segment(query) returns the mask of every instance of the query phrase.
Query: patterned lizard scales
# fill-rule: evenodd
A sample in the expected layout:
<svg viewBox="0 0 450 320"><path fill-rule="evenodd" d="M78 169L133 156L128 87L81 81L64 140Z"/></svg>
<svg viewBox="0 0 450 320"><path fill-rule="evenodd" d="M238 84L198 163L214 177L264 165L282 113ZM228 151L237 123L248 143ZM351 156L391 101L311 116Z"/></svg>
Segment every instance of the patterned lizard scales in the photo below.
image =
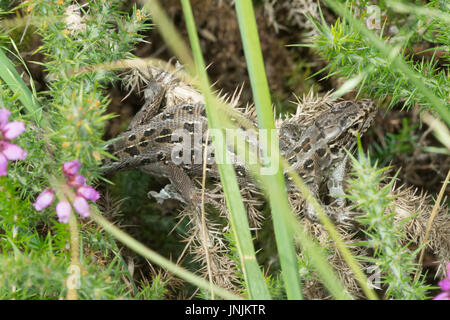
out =
<svg viewBox="0 0 450 320"><path fill-rule="evenodd" d="M204 104L181 103L165 107L161 106L165 90L155 82L146 88L146 103L133 119L128 129L118 137L116 141L107 146L107 151L116 158L103 159L104 173L110 173L123 169L139 169L144 172L155 176L168 178L176 191L185 202L198 205L198 190L191 180L203 175L203 147L207 145L208 158L206 168L207 178L220 179L214 159L214 151L209 137L206 144L208 123ZM354 151L356 143L356 133L364 134L372 123L376 109L375 105L371 100L364 99L357 101L346 101L334 102L325 113L321 111L307 127L303 126L298 117L294 116L281 121L278 130L281 154L288 160L292 167L304 180L318 200L323 186L327 187L328 195L344 195L343 184L348 156L344 150ZM351 224L353 213L343 209L345 205L345 199L337 197L332 205L325 206L325 211L336 223ZM241 186L253 183L244 163L234 156L236 173ZM311 205L306 205L305 215L312 220L317 221L317 215ZM287 179L288 190L294 190L294 185ZM231 149L227 152L233 153Z"/></svg>

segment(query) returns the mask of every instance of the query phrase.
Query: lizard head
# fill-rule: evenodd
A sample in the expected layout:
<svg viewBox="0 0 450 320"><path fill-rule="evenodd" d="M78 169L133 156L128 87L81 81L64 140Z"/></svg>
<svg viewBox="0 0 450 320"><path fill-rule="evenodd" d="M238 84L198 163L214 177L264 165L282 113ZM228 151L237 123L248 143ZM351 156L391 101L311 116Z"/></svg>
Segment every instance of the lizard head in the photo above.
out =
<svg viewBox="0 0 450 320"><path fill-rule="evenodd" d="M320 117L316 122L316 126L319 127L326 140L330 141L342 139L344 135L350 134L355 137L358 131L360 135L365 133L370 126L374 118L376 107L374 102L368 99L364 99L357 101L343 101L338 103Z"/></svg>

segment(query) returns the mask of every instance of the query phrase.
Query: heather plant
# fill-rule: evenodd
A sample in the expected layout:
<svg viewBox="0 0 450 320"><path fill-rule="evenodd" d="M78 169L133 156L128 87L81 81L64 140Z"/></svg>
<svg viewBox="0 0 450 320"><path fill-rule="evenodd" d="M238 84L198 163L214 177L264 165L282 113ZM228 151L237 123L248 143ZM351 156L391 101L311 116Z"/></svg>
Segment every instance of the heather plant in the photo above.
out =
<svg viewBox="0 0 450 320"><path fill-rule="evenodd" d="M375 300L377 296L367 283L361 261L377 265L382 276L378 284L386 285L385 298L404 299L426 299L429 288L422 277L412 278L421 269L414 260L418 254L400 241L405 237L391 209L391 183L381 187L384 176L360 149L358 160L352 157L354 173L349 183L348 195L362 215L360 220L367 240L358 244L374 251L373 257L355 257L302 180L280 155L277 138L266 146L268 154L278 161L278 171L273 175L258 175L263 164L251 165L250 171L261 185L262 194L267 198L279 260L278 269L270 275L258 262L253 238L258 235L251 229L233 167L229 164L218 164L226 210L226 228L209 227L203 202L201 215L184 215L191 220L182 227L198 241L204 277L187 270L144 245L121 229L104 194L100 192L100 183L109 183L100 173L101 159L111 157L102 138L106 121L115 116L106 112L109 100L106 91L107 86L119 85L122 80L114 69L127 66L123 61L137 61L131 52L143 38L142 33L156 25L164 40L186 70L186 76L203 94L210 128L222 130L230 124L229 113L222 117L220 112L230 109L228 104L216 96L210 85L189 0L181 1L193 56L157 1L145 1L142 8L133 7L124 12L122 1L94 0L81 5L75 1L62 0L52 1L29 0L17 3L16 8L0 3L1 17L13 13L20 17L1 20L0 77L0 299L165 299L170 293L169 287L178 281L154 271L151 280L136 281L132 263L125 261L120 243L164 270L201 289L198 298L302 299L305 294L304 285L308 282L321 282L326 292L336 299L348 299L357 294ZM443 60L447 60L448 12L432 0L425 11L417 7L392 6L396 11L411 13L413 31L404 35L406 27L388 38L382 31L375 36L361 23L357 24L349 13L351 9L372 30L363 4L357 2L358 10L347 3L333 26L329 27L323 16L321 21L309 20L318 30L310 45L327 58L330 76L339 75L350 79L336 91L336 97L358 87L358 92L373 99L387 100L390 107L400 102L407 108L419 104L422 110L435 111L442 120L448 123L448 76L435 57L418 62L407 55L407 49L424 38L434 42L444 51ZM252 87L258 123L261 129L276 129L252 3L236 0L236 10ZM283 169L290 176L305 200L314 207L327 234L326 241L314 239L293 213L286 190ZM40 62L46 74L46 89L37 92L33 79L20 55L17 32L38 34L42 42L37 51L45 58ZM227 256L232 263L223 275L230 278L234 286L220 287L211 274L215 257L206 242L208 236L224 241L217 255ZM380 156L387 162L392 153L406 152L415 146L406 122L405 131L391 138L390 148L378 148ZM345 287L337 269L328 263L329 257L337 251L360 287L354 292ZM382 43L387 43L401 53L394 58L378 47ZM213 142L217 154L224 151L225 141L217 137ZM449 138L444 129L438 129L444 145ZM445 23L427 21L430 16L439 18ZM391 16L391 1L387 1L386 14ZM396 140L401 140L401 149L394 148ZM329 1L329 7L336 9L337 2ZM445 293L448 289L444 279L441 286ZM20 76L14 63L24 72Z"/></svg>
<svg viewBox="0 0 450 320"><path fill-rule="evenodd" d="M87 200L98 201L99 193L85 182L94 183L98 178L97 169L103 150L102 136L104 123L111 116L103 115L108 101L104 93L104 86L117 78L112 72L102 72L83 76L71 74L74 70L87 65L131 57L130 50L141 39L138 32L149 27L143 14L135 8L126 14L119 12L119 2L96 1L90 5L87 11L77 5L70 5L69 1L59 1L52 3L45 1L26 1L13 10L25 13L31 17L56 17L52 19L33 19L32 31L42 36L43 43L39 50L45 57L43 64L48 76L48 90L37 94L32 83L32 92L24 84L4 53L18 50L11 38L6 38L15 28L3 28L2 64L7 68L2 75L1 90L2 170L1 186L2 192L0 215L2 235L2 298L28 299L77 298L89 299L130 298L138 294L136 286L131 286L122 280L131 277L113 238L91 225L78 229L76 220L70 221L72 206L83 217L89 216L90 210ZM28 159L26 163L10 163L7 172L5 159L9 161ZM148 295L151 284L145 284L141 289ZM56 207L47 208L56 197L58 201ZM155 285L163 287L163 283L156 281ZM107 261L105 266L98 259ZM10 143L13 138L17 146ZM69 222L70 227L63 227Z"/></svg>

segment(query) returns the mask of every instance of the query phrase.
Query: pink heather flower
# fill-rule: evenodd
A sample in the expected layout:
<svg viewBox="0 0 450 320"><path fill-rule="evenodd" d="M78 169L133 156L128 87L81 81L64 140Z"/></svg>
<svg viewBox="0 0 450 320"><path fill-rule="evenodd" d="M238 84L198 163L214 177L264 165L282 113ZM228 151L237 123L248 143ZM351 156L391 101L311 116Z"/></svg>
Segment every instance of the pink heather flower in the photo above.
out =
<svg viewBox="0 0 450 320"><path fill-rule="evenodd" d="M39 211L40 211L47 207L53 202L54 198L54 192L50 189L46 189L40 194L33 205L36 210Z"/></svg>
<svg viewBox="0 0 450 320"><path fill-rule="evenodd" d="M6 157L0 152L0 176L6 176L7 174L7 167L8 161Z"/></svg>
<svg viewBox="0 0 450 320"><path fill-rule="evenodd" d="M1 109L0 110L0 129L4 127L8 122L9 117L10 115L10 111L4 108L3 108Z"/></svg>
<svg viewBox="0 0 450 320"><path fill-rule="evenodd" d="M442 280L439 283L439 285L443 291L450 291L450 278L446 278Z"/></svg>
<svg viewBox="0 0 450 320"><path fill-rule="evenodd" d="M72 211L70 203L66 201L62 201L58 203L56 207L56 212L58 217L58 221L64 223L68 223L70 215Z"/></svg>
<svg viewBox="0 0 450 320"><path fill-rule="evenodd" d="M12 161L17 160L25 160L27 153L26 151L14 144L9 143L5 141L0 141L0 151L7 159Z"/></svg>
<svg viewBox="0 0 450 320"><path fill-rule="evenodd" d="M90 209L87 200L95 201L99 199L100 195L93 187L86 185L86 179L80 174L78 172L81 166L80 162L76 160L63 163L63 172L67 179L66 185L75 188L77 192L77 196L73 199L72 204L67 201L60 201L56 207L56 212L58 217L58 221L64 223L68 223L70 215L72 211L72 206L79 215L84 218L88 217L90 214ZM39 195L34 204L35 209L39 211L49 206L52 202L54 198L54 191L47 189ZM6 170L7 158L4 154L0 153L0 173ZM0 122L7 118L8 114L4 111L0 110Z"/></svg>
<svg viewBox="0 0 450 320"><path fill-rule="evenodd" d="M96 201L100 198L100 196L98 192L92 187L87 185L85 185L80 187L77 189L77 193L80 197L81 196L87 200Z"/></svg>
<svg viewBox="0 0 450 320"><path fill-rule="evenodd" d="M450 293L448 292L444 292L437 295L437 296L432 299L434 300L450 300Z"/></svg>
<svg viewBox="0 0 450 320"><path fill-rule="evenodd" d="M7 174L7 169L8 161L22 160L26 160L25 159L27 155L27 152L16 145L0 140L0 176L6 176Z"/></svg>
<svg viewBox="0 0 450 320"><path fill-rule="evenodd" d="M25 130L25 126L24 122L18 121L8 122L8 120L11 112L4 108L0 109L0 176L7 176L7 167L8 161L25 160L27 152L16 145L8 142L16 138Z"/></svg>
<svg viewBox="0 0 450 320"><path fill-rule="evenodd" d="M440 285L441 289L443 292L437 295L433 300L450 300L450 261L447 265L447 269L446 278L445 278L439 282L439 287Z"/></svg>
<svg viewBox="0 0 450 320"><path fill-rule="evenodd" d="M3 140L12 140L16 138L25 130L25 126L24 122L20 121L18 121L8 122L9 117L11 112L4 108L3 108L1 109L0 110L0 131L3 137Z"/></svg>
<svg viewBox="0 0 450 320"><path fill-rule="evenodd" d="M77 174L79 169L80 169L81 165L77 160L72 160L74 161L65 162L63 165L63 172L66 176L70 176L69 177Z"/></svg>
<svg viewBox="0 0 450 320"><path fill-rule="evenodd" d="M81 197L82 196L78 196L74 199L73 204L73 205L75 209L79 214L81 217L85 218L89 216L90 215L90 211L88 203L85 198Z"/></svg>
<svg viewBox="0 0 450 320"><path fill-rule="evenodd" d="M69 176L68 181L67 183L72 187L76 188L80 188L81 187L85 184L86 180L83 176L79 174L74 174L76 175Z"/></svg>
<svg viewBox="0 0 450 320"><path fill-rule="evenodd" d="M1 130L5 139L7 140L11 140L15 139L21 134L25 131L25 126L24 122L20 121L12 121L14 122L10 122L3 126Z"/></svg>

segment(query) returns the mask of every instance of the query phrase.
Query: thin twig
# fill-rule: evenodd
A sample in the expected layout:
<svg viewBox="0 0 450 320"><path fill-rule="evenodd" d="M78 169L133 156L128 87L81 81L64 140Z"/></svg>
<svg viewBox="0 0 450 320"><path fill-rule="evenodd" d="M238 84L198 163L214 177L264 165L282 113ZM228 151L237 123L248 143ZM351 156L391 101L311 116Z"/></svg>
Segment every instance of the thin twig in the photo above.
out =
<svg viewBox="0 0 450 320"><path fill-rule="evenodd" d="M450 170L449 170L446 177L444 182L441 188L437 199L432 210L429 220L428 220L424 239L423 240L423 245L424 243L425 245L428 240L430 231L435 217L437 213L440 206L440 203L443 197L448 182L450 178ZM418 263L419 267L416 272L414 279L416 282L418 278L420 273L421 267L423 261L425 249L426 245L421 250Z"/></svg>

